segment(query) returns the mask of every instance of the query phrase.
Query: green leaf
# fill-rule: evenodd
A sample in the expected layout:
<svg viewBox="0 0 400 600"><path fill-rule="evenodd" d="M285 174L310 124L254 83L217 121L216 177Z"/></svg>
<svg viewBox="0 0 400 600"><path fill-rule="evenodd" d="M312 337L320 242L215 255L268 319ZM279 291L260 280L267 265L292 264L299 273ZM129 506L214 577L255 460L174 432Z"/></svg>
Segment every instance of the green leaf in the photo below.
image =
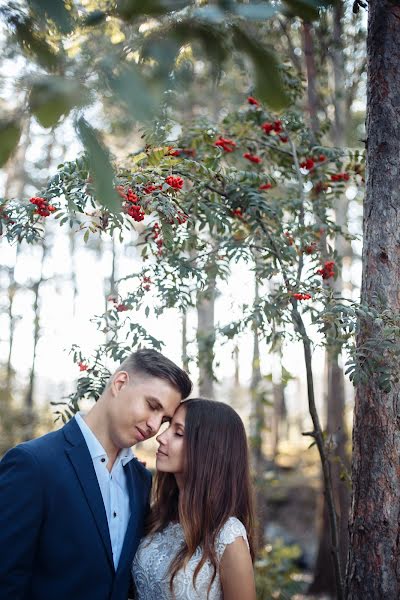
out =
<svg viewBox="0 0 400 600"><path fill-rule="evenodd" d="M51 19L63 34L67 34L72 32L74 24L72 18L71 11L67 9L65 0L28 0L28 3L34 12L43 19Z"/></svg>
<svg viewBox="0 0 400 600"><path fill-rule="evenodd" d="M274 110L279 110L288 106L290 102L287 94L284 88L283 82L280 74L277 60L273 52L252 38L241 27L233 26L234 38L240 50L244 51L252 61L254 66L256 83L255 88L255 94L258 99L265 102Z"/></svg>
<svg viewBox="0 0 400 600"><path fill-rule="evenodd" d="M318 6L322 5L322 2L318 2L311 0L284 0L284 3L287 5L288 9L286 12L291 16L297 16L303 19L308 22L314 20L318 18L319 14Z"/></svg>
<svg viewBox="0 0 400 600"><path fill-rule="evenodd" d="M139 153L131 157L131 160L133 164L136 164L147 158L147 156L146 152L139 152Z"/></svg>
<svg viewBox="0 0 400 600"><path fill-rule="evenodd" d="M117 0L115 11L116 15L125 20L129 21L144 15L149 16L160 16L176 10L181 10L191 3L187 0Z"/></svg>
<svg viewBox="0 0 400 600"><path fill-rule="evenodd" d="M29 104L31 112L43 127L48 128L56 125L62 116L67 115L74 106L81 106L88 101L88 94L85 94L81 84L74 80L70 80L55 76L46 76L33 83L29 97Z"/></svg>
<svg viewBox="0 0 400 600"><path fill-rule="evenodd" d="M107 152L102 143L100 142L94 129L81 117L77 123L77 127L78 133L88 155L89 167L90 173L93 178L96 196L96 200L111 212L119 212L121 207L120 200L113 186L114 174L113 169Z"/></svg>
<svg viewBox="0 0 400 600"><path fill-rule="evenodd" d="M118 100L124 104L135 119L140 120L150 120L154 115L158 107L155 98L154 90L149 89L149 84L143 77L137 67L132 65L124 65L117 75L108 74L109 85L115 94Z"/></svg>
<svg viewBox="0 0 400 600"><path fill-rule="evenodd" d="M245 18L249 20L264 20L268 19L272 17L281 10L281 6L277 3L273 5L274 4L268 3L259 3L257 4L238 4L234 9L234 14Z"/></svg>
<svg viewBox="0 0 400 600"><path fill-rule="evenodd" d="M15 149L18 143L21 133L21 128L20 124L16 121L12 120L6 121L0 121L0 167L5 164Z"/></svg>
<svg viewBox="0 0 400 600"><path fill-rule="evenodd" d="M48 43L44 35L36 30L32 19L18 15L13 15L9 20L10 24L15 28L15 36L23 51L29 56L34 56L40 66L50 71L56 70L59 66L59 58L55 51Z"/></svg>
<svg viewBox="0 0 400 600"><path fill-rule="evenodd" d="M200 18L206 21L213 23L221 23L225 21L227 16L226 12L217 6L210 5L204 6L193 9L193 16Z"/></svg>
<svg viewBox="0 0 400 600"><path fill-rule="evenodd" d="M201 44L203 50L206 54L208 58L216 67L215 71L218 72L218 67L229 57L230 49L227 42L226 36L226 32L219 27L212 26L210 23L204 23L195 19L178 20L168 29L169 33L175 37L179 42L182 45L196 41Z"/></svg>
<svg viewBox="0 0 400 600"><path fill-rule="evenodd" d="M103 11L99 10L95 10L91 12L84 18L83 23L83 25L88 27L95 26L96 26L105 21L107 14Z"/></svg>

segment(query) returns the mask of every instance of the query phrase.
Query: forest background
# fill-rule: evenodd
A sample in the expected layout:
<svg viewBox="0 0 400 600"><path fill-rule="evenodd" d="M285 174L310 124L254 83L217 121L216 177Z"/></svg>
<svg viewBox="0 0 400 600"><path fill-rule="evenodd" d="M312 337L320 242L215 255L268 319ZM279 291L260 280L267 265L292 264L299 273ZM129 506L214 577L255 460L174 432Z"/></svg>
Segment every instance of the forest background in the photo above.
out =
<svg viewBox="0 0 400 600"><path fill-rule="evenodd" d="M230 402L241 414L248 430L258 504L260 552L255 567L259 598L345 597L398 598L399 577L393 575L389 584L377 564L396 572L397 533L394 513L385 525L389 547L365 557L357 548L366 542L349 535L350 498L359 483L368 495L357 446L351 473L351 434L355 384L360 392L373 380L375 398L385 406L396 391L397 317L382 289L360 299L361 273L365 285L368 260L361 261L365 186L367 16L364 2L325 4L289 0L283 3L154 1L80 2L33 0L0 6L1 80L1 241L0 388L1 450L52 429L97 398L111 369L131 350L141 345L155 347L186 367L196 383L196 393ZM359 519L366 519L353 502L350 532L361 531ZM153 466L154 447L137 447L137 454ZM377 477L385 467L385 454L377 443ZM377 519L389 497L369 507ZM399 494L389 472L386 483L397 499ZM389 3L381 9L390 13L398 9Z"/></svg>

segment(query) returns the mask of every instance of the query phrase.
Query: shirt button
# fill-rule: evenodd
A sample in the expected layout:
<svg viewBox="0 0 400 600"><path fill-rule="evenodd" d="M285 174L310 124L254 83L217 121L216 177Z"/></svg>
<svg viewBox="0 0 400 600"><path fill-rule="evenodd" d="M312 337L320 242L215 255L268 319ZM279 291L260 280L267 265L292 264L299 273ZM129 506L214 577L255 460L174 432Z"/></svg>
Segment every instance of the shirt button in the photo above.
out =
<svg viewBox="0 0 400 600"><path fill-rule="evenodd" d="M104 458L105 457L101 458L101 462L103 463L107 460Z"/></svg>
<svg viewBox="0 0 400 600"><path fill-rule="evenodd" d="M113 515L114 518L117 517L117 514L114 510Z"/></svg>

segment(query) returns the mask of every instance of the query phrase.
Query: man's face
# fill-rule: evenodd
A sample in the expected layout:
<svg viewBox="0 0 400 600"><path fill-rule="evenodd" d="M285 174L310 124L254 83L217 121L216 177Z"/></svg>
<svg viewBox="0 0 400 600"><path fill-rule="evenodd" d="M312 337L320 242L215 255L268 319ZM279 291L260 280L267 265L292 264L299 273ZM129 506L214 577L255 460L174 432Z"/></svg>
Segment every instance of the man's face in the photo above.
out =
<svg viewBox="0 0 400 600"><path fill-rule="evenodd" d="M182 400L180 392L171 385L168 381L150 376L128 374L127 372L122 371L115 374L111 383L109 391L111 395L108 413L108 420L109 434L113 444L118 449L131 446L137 443L154 436L158 431L162 423L171 420L176 409Z"/></svg>

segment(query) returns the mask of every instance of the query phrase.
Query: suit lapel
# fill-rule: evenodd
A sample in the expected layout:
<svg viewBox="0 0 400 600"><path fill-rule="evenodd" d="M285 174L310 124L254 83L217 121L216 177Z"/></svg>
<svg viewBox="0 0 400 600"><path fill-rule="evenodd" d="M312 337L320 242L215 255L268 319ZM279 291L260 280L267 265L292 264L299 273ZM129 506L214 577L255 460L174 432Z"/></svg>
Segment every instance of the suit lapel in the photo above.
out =
<svg viewBox="0 0 400 600"><path fill-rule="evenodd" d="M65 437L74 445L65 450L71 462L81 486L93 516L98 531L102 540L107 556L113 569L114 567L111 543L106 513L96 474L90 454L85 441L75 420L71 420L64 428Z"/></svg>

